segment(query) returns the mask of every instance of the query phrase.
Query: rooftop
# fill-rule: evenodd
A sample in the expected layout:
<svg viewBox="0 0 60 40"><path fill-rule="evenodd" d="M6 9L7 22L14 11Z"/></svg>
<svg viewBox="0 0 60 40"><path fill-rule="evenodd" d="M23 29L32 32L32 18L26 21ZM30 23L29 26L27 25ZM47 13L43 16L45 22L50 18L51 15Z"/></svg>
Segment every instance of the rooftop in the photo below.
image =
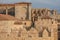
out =
<svg viewBox="0 0 60 40"><path fill-rule="evenodd" d="M15 6L15 4L0 4L0 6Z"/></svg>
<svg viewBox="0 0 60 40"><path fill-rule="evenodd" d="M20 3L8 4L0 4L0 6L15 6L15 4L31 4L31 2L18 2Z"/></svg>
<svg viewBox="0 0 60 40"><path fill-rule="evenodd" d="M16 20L16 18L12 16L8 15L0 14L0 21L3 20Z"/></svg>
<svg viewBox="0 0 60 40"><path fill-rule="evenodd" d="M33 4L30 2L20 2L18 3L14 3L17 4Z"/></svg>

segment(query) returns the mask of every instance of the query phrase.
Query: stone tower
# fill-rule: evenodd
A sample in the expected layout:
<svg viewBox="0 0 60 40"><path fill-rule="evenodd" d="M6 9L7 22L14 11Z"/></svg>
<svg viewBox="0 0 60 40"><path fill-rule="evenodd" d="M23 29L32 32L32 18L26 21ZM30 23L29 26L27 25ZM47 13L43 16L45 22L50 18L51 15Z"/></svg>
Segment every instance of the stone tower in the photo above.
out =
<svg viewBox="0 0 60 40"><path fill-rule="evenodd" d="M31 20L31 3L25 2L19 2L21 3L16 3L15 6L15 17L19 19L27 20Z"/></svg>
<svg viewBox="0 0 60 40"><path fill-rule="evenodd" d="M57 14L57 11L55 9L51 11L54 11L52 12L54 16L55 15Z"/></svg>

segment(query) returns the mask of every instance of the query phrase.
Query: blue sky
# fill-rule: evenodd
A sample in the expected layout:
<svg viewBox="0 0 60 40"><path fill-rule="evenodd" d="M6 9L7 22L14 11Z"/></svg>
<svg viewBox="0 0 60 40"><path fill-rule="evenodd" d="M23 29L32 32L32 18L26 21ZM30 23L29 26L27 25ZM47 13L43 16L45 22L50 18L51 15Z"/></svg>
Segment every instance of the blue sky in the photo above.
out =
<svg viewBox="0 0 60 40"><path fill-rule="evenodd" d="M46 8L55 9L59 10L57 11L60 12L60 0L0 0L0 3L10 3L23 2L31 2L32 3L32 7L37 8Z"/></svg>

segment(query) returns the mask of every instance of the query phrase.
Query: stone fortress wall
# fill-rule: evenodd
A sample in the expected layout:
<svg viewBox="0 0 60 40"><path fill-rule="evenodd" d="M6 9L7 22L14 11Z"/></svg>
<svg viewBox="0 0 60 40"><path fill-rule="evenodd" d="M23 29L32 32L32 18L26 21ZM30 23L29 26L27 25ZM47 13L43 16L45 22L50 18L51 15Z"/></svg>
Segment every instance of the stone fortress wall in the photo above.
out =
<svg viewBox="0 0 60 40"><path fill-rule="evenodd" d="M20 2L22 3L18 3L11 5L13 4L9 5L6 4L6 5L1 4L0 7L0 11L1 9L0 13L6 14L7 15L11 15L18 19L19 20L11 20L7 21L9 20L4 21L6 20L0 21L0 28L1 26L0 31L0 40L58 40L58 36L57 33L58 35L58 30L60 23L59 19L60 21L60 15L58 15L58 14L55 10L51 10L46 8L36 9L38 8L32 8L31 3L25 2ZM10 14L11 13L13 14Z"/></svg>

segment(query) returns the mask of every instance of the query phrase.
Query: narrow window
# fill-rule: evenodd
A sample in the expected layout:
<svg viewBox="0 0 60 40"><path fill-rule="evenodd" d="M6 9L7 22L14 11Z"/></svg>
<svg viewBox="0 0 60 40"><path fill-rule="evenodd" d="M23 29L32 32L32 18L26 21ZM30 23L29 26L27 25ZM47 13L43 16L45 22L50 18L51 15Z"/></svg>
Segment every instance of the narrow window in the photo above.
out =
<svg viewBox="0 0 60 40"><path fill-rule="evenodd" d="M42 33L44 32L40 32L38 33L39 35L37 36L42 37Z"/></svg>

